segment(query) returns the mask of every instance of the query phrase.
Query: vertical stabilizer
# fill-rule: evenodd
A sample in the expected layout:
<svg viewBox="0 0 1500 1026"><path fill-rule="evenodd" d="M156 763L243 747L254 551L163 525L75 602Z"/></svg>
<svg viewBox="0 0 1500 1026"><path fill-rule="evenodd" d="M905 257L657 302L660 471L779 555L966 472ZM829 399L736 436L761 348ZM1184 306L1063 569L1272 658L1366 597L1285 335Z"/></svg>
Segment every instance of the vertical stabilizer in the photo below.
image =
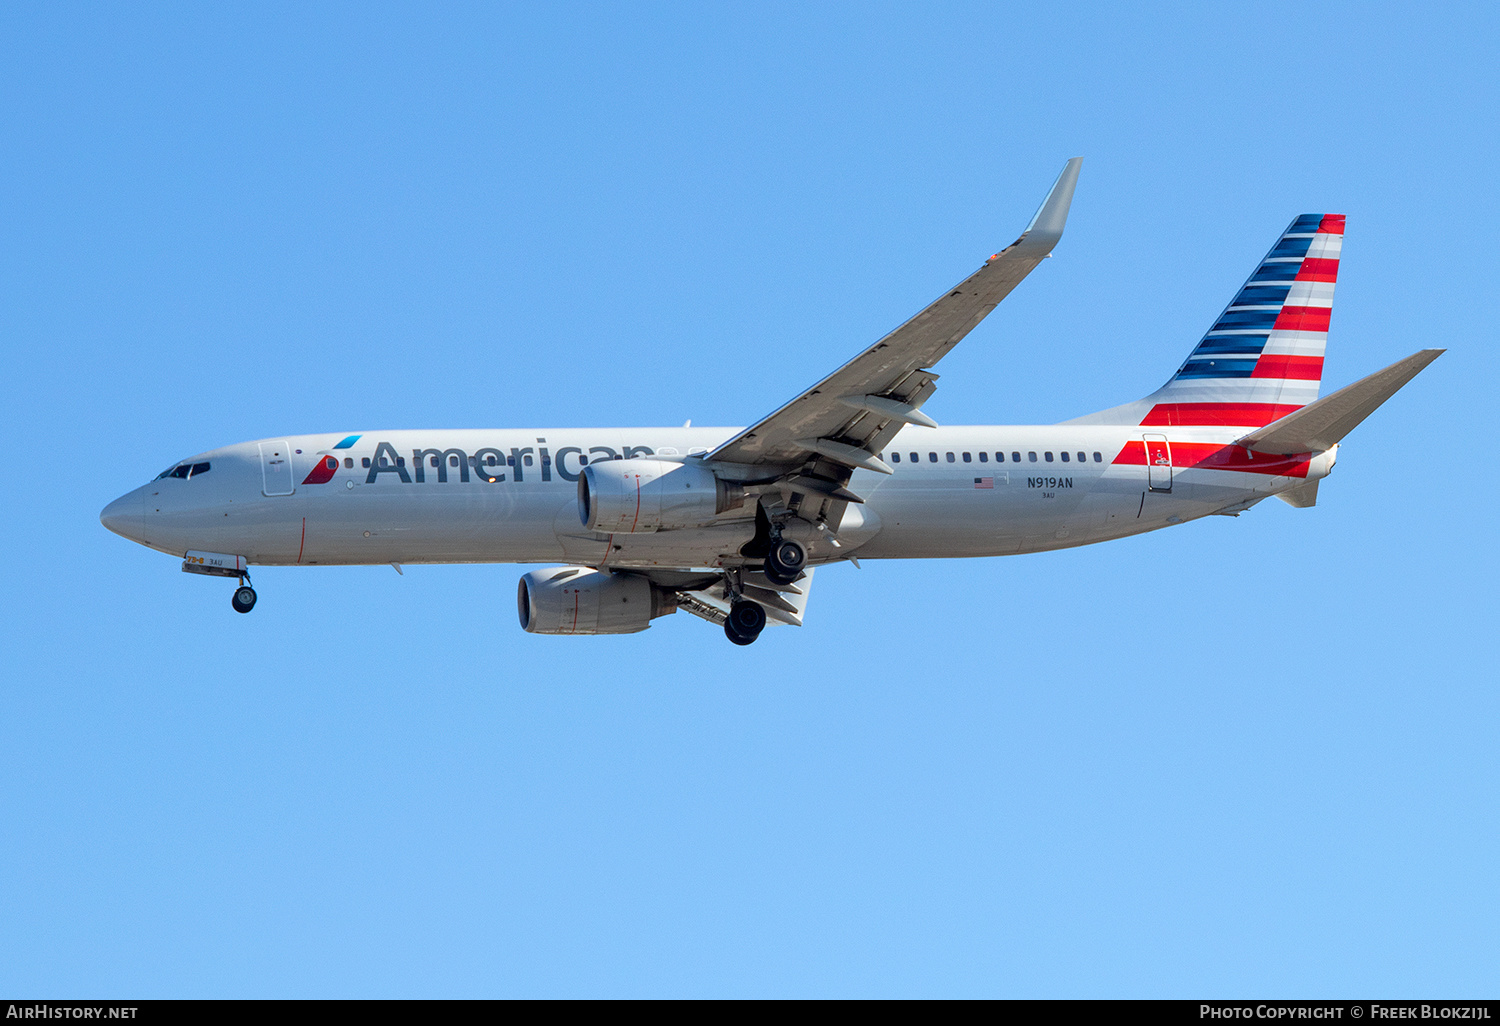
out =
<svg viewBox="0 0 1500 1026"><path fill-rule="evenodd" d="M1142 400L1071 421L1075 423L1121 423L1151 425L1223 425L1259 427L1295 411L1318 397L1345 224L1343 214L1303 214L1294 219L1170 380L1161 389Z"/></svg>

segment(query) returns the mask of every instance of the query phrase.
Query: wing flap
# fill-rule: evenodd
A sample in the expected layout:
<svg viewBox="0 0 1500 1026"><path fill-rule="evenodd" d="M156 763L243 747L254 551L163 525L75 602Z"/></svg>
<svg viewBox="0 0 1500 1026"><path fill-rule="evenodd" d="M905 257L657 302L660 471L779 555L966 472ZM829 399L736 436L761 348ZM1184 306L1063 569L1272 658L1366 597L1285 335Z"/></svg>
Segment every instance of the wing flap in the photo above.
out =
<svg viewBox="0 0 1500 1026"><path fill-rule="evenodd" d="M772 587L758 574L749 574L741 587L745 597L757 602L765 609L769 624L802 626L811 588L814 569L809 566L798 581L796 589L783 586ZM729 604L722 582L694 590L682 589L678 595L678 608L722 626L727 615Z"/></svg>

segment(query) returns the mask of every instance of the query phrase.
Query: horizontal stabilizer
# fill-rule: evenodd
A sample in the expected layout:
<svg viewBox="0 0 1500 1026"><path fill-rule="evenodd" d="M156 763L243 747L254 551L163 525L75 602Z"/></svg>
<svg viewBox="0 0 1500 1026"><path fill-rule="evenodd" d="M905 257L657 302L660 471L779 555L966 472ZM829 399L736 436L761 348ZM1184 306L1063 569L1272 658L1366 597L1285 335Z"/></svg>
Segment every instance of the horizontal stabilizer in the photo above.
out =
<svg viewBox="0 0 1500 1026"><path fill-rule="evenodd" d="M1324 451L1334 446L1445 350L1427 348L1281 418L1240 438L1236 444L1258 452L1284 455Z"/></svg>
<svg viewBox="0 0 1500 1026"><path fill-rule="evenodd" d="M1276 493L1278 498L1296 508L1309 508L1316 505L1319 484L1320 480L1306 481L1287 490Z"/></svg>

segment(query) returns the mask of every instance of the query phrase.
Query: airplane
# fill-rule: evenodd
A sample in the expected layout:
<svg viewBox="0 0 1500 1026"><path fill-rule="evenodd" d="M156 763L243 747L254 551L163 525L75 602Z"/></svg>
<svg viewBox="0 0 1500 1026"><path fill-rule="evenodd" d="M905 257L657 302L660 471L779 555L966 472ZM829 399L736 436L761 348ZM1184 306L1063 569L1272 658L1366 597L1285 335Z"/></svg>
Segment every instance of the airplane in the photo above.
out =
<svg viewBox="0 0 1500 1026"><path fill-rule="evenodd" d="M1311 507L1346 435L1445 350L1425 349L1320 399L1318 392L1346 218L1317 213L1296 216L1166 384L1143 399L1052 425L940 427L923 409L940 380L933 368L1051 252L1061 237L1082 163L1073 157L1022 234L931 305L751 427L561 428L522 430L363 430L276 437L218 448L179 461L101 511L103 526L128 539L183 560L183 571L238 580L231 607L246 614L257 604L249 567L461 563L558 563L520 577L517 602L521 628L535 634L626 634L647 629L655 618L682 610L721 626L730 642L748 646L768 624L802 626L815 568L870 559L985 557L1058 549L1122 538L1214 515L1237 516L1272 495L1296 507Z"/></svg>

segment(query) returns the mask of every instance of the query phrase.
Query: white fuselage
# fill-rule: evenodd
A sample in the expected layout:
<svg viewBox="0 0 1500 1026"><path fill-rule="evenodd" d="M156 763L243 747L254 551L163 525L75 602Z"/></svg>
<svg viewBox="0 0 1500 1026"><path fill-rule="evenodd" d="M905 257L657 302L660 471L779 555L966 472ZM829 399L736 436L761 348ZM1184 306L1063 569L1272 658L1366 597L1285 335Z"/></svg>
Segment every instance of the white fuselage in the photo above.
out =
<svg viewBox="0 0 1500 1026"><path fill-rule="evenodd" d="M583 461L642 456L673 460L697 457L736 434L736 428L369 431L356 436L318 434L231 445L192 458L210 468L185 478L162 477L118 499L103 514L111 529L152 548L179 556L194 550L234 554L255 565L300 565L475 562L568 563L616 568L731 565L754 532L753 504L723 514L709 527L635 534L591 534L580 522L576 484ZM1256 455L1231 444L1244 429L1070 425L906 428L882 454L894 474L857 471L849 487L867 501L849 505L833 539L819 534L807 546L813 563L855 558L980 557L1055 549L1117 538L1235 509L1327 475L1334 461L1332 450L1312 458Z"/></svg>

